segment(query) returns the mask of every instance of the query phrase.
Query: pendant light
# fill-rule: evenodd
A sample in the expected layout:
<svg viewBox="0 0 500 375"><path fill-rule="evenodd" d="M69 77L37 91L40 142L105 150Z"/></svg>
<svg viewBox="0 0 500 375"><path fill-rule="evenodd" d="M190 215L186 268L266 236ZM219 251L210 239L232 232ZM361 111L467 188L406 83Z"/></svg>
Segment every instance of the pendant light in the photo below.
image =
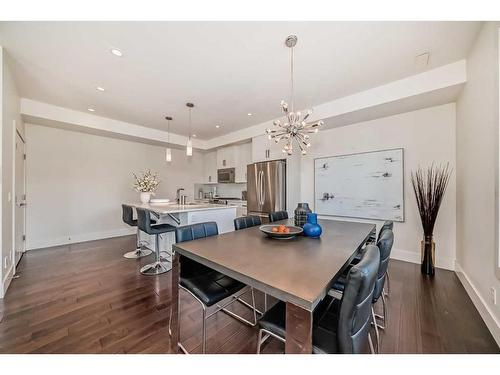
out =
<svg viewBox="0 0 500 375"><path fill-rule="evenodd" d="M188 132L189 130L188 138L186 146L186 155L188 156L192 156L193 152L191 134L191 111L194 106L194 104L192 103L186 103L187 108L188 106L189 112L189 127Z"/></svg>
<svg viewBox="0 0 500 375"><path fill-rule="evenodd" d="M170 144L170 122L173 118L169 116L164 117L167 121L167 126L168 130L167 141L168 147ZM166 162L171 162L172 160L171 148L169 147L166 148L165 158Z"/></svg>
<svg viewBox="0 0 500 375"><path fill-rule="evenodd" d="M298 40L295 35L291 35L286 38L285 43L286 47L290 48L291 52L290 70L291 90L290 101L291 99L291 109L283 99L281 102L281 107L285 118L283 122L279 120L274 120L274 129L268 128L266 131L269 139L273 139L275 143L284 142L282 153L290 155L293 153L293 143L297 145L302 155L307 155L307 149L311 146L309 133L317 133L323 124L323 121L306 122L308 118L312 113L311 109L305 111L305 113L295 112L294 103L294 49Z"/></svg>

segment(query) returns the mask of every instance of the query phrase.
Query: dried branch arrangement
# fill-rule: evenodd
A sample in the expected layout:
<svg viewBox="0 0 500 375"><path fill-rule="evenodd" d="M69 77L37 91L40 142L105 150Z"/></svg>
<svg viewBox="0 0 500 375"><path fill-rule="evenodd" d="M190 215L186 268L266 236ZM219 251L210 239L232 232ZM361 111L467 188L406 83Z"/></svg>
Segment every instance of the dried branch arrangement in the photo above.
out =
<svg viewBox="0 0 500 375"><path fill-rule="evenodd" d="M434 166L434 164L425 169L419 167L416 171L411 173L411 180L415 194L424 233L425 236L432 236L437 217L452 171L448 163L445 165Z"/></svg>

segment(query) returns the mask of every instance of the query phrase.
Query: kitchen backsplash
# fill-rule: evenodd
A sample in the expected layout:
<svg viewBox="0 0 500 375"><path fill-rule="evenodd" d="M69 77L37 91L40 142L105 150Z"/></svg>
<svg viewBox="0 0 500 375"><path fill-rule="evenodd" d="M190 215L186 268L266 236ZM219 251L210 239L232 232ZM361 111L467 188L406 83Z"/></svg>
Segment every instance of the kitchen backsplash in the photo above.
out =
<svg viewBox="0 0 500 375"><path fill-rule="evenodd" d="M198 193L201 189L205 193L214 192L214 186L219 197L232 198L242 198L242 191L245 191L247 189L247 185L243 183L232 184L230 183L228 184L194 184L194 190L195 198L198 198Z"/></svg>

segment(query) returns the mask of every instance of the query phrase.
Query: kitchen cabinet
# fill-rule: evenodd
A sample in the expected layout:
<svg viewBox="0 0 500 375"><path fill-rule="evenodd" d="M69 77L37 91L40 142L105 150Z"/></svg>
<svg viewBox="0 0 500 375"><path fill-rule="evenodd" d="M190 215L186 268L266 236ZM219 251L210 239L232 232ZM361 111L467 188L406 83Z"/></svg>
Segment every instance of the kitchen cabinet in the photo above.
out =
<svg viewBox="0 0 500 375"><path fill-rule="evenodd" d="M217 149L217 169L227 168L231 168L236 167L236 155L237 151L235 145L230 145L232 146L228 146Z"/></svg>
<svg viewBox="0 0 500 375"><path fill-rule="evenodd" d="M248 164L252 163L252 152L251 143L247 141L247 143L232 145L217 149L216 154L216 169L231 168L235 168L235 182L240 183L246 183L246 170Z"/></svg>
<svg viewBox="0 0 500 375"><path fill-rule="evenodd" d="M252 158L253 162L267 161L272 160L282 159L286 159L287 155L282 153L282 144L276 144L273 140L269 140L267 135L260 135L252 138Z"/></svg>
<svg viewBox="0 0 500 375"><path fill-rule="evenodd" d="M245 183L247 180L247 165L252 163L252 146L250 142L238 145L236 145L236 157L235 178L236 183Z"/></svg>
<svg viewBox="0 0 500 375"><path fill-rule="evenodd" d="M217 183L217 151L211 151L203 155L203 166L204 164L203 173L203 178L202 183Z"/></svg>

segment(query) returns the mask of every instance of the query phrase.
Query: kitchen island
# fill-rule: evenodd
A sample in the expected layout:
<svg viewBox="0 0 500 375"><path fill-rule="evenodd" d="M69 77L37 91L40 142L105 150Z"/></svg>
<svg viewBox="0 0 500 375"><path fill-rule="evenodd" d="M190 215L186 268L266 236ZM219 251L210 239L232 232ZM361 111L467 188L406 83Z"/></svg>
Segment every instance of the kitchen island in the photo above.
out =
<svg viewBox="0 0 500 375"><path fill-rule="evenodd" d="M236 212L237 208L234 206L204 203L191 203L183 205L175 203L126 203L130 206L150 210L153 216L155 216L158 224L165 223L175 226L179 226L205 222L212 221L216 222L218 227L219 233L226 233L234 230L234 220L236 217ZM164 258L171 259L172 245L175 241L175 233L171 232L160 235L159 243L160 251L169 254ZM144 242L145 246L155 252L155 237L140 231L140 240Z"/></svg>

